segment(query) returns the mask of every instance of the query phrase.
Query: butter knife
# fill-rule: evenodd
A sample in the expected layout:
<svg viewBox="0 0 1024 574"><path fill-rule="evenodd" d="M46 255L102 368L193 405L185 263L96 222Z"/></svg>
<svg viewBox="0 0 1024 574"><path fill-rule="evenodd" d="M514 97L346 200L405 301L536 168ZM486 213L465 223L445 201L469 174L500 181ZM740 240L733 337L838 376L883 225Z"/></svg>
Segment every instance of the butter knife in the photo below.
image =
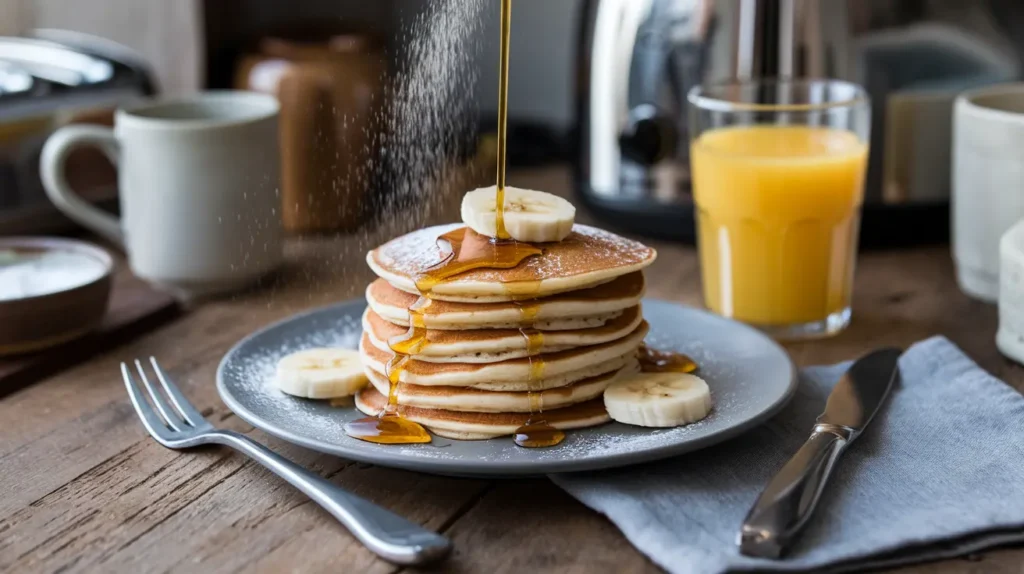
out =
<svg viewBox="0 0 1024 574"><path fill-rule="evenodd" d="M818 417L810 438L774 477L763 491L745 519L737 538L741 554L753 557L778 558L783 554L810 518L840 455L865 429L886 399L898 375L898 360L902 352L897 349L883 349L871 353L857 360L841 378L829 396L824 412Z"/></svg>

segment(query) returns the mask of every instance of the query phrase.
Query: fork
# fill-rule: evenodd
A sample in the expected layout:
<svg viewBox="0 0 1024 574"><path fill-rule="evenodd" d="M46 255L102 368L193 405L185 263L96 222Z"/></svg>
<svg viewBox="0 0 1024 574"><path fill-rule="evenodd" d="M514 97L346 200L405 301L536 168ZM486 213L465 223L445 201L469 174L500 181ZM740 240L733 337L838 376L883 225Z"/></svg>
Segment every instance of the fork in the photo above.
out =
<svg viewBox="0 0 1024 574"><path fill-rule="evenodd" d="M339 520L358 540L380 557L393 563L407 565L423 564L443 558L452 548L447 538L424 528L347 491L275 453L266 447L239 433L214 428L185 397L163 372L155 358L149 357L152 368L166 396L158 391L150 381L142 362L133 361L145 392L140 388L127 364L121 362L121 372L131 401L149 434L164 447L177 450L208 444L228 446L250 457L297 488ZM143 396L148 394L149 402Z"/></svg>

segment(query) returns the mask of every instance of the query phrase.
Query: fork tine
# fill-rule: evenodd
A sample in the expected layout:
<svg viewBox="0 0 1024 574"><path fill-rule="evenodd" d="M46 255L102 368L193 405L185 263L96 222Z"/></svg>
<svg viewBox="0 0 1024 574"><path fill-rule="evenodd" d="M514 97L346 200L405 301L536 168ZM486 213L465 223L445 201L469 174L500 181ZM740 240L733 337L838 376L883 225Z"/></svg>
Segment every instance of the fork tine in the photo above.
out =
<svg viewBox="0 0 1024 574"><path fill-rule="evenodd" d="M134 362L143 384L150 396L151 401L170 428L176 431L180 431L184 425L182 419L175 413L173 417L171 411L172 410L161 393L153 387L148 378L141 362L137 358Z"/></svg>
<svg viewBox="0 0 1024 574"><path fill-rule="evenodd" d="M185 421L193 426L197 426L205 419L201 413L195 408L174 384L169 379L165 374L154 357L150 356L150 360L157 377L167 394L170 400Z"/></svg>
<svg viewBox="0 0 1024 574"><path fill-rule="evenodd" d="M166 439L169 429L143 397L133 377L127 364L122 361L121 366L122 377L124 381L131 401L144 426L150 434L156 438Z"/></svg>

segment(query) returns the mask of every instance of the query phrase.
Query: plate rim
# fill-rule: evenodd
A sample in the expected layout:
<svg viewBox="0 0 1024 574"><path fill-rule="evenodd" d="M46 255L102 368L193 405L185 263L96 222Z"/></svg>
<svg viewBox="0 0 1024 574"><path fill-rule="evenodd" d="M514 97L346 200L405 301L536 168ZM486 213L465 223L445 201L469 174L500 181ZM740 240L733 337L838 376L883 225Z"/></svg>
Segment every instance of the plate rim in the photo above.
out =
<svg viewBox="0 0 1024 574"><path fill-rule="evenodd" d="M276 328L310 316L357 304L365 306L366 302L361 299L351 299L318 307L294 314L264 326L239 340L223 355L216 371L216 389L221 399L234 414L254 427L287 442L318 452L374 465L428 473L482 477L507 476L534 476L556 473L581 472L625 467L647 463L703 449L736 437L763 423L780 412L794 396L798 385L798 372L792 358L782 345L754 327L701 309L662 299L643 298L640 305L651 302L679 307L684 310L724 321L753 333L781 353L789 366L789 381L785 390L777 400L756 415L740 423L694 440L667 444L636 452L630 451L607 455L593 459L570 459L536 462L489 460L485 459L452 461L443 459L411 458L382 449L380 455L371 455L339 445L308 439L278 425L266 421L240 404L226 388L225 373L230 358L253 339Z"/></svg>

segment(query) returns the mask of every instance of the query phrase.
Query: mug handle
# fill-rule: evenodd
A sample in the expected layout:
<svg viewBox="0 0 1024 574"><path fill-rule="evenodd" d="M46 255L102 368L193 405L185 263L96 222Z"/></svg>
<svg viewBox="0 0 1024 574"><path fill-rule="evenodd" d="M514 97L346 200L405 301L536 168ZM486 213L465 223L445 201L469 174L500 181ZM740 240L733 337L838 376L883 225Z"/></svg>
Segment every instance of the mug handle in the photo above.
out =
<svg viewBox="0 0 1024 574"><path fill-rule="evenodd" d="M119 219L87 202L72 190L65 175L65 164L68 157L75 149L84 146L97 146L117 167L120 157L120 148L116 140L112 129L102 126L88 125L76 125L60 128L48 138L42 150L40 171L43 185L48 196L57 208L71 219L123 248L124 244L124 237Z"/></svg>

